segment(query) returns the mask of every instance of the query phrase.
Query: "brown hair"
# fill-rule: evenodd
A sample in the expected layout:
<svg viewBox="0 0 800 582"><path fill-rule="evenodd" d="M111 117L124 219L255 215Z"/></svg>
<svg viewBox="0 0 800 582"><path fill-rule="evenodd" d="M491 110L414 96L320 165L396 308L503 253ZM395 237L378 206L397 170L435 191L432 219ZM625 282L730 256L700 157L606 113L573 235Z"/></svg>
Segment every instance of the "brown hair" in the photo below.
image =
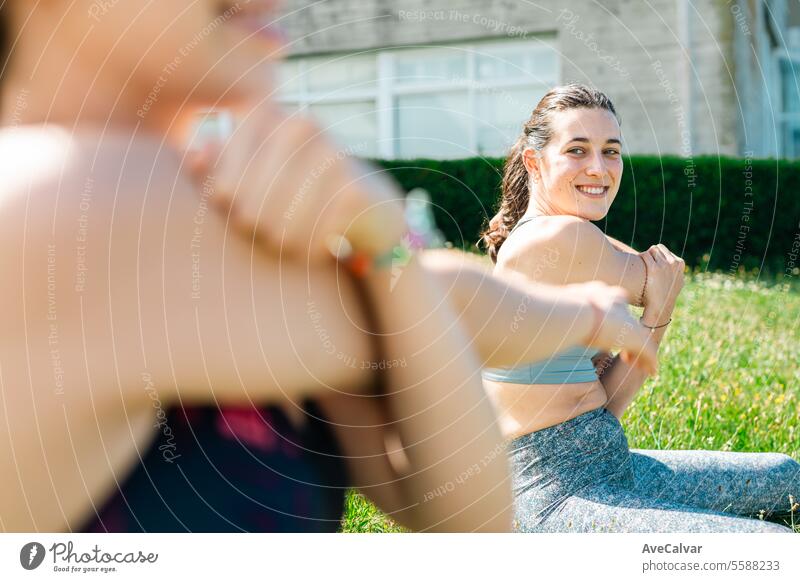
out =
<svg viewBox="0 0 800 582"><path fill-rule="evenodd" d="M529 177L523 161L523 152L527 147L539 151L544 148L552 137L551 119L554 112L578 108L595 108L607 110L617 117L616 111L610 99L600 91L582 84L569 84L553 88L542 98L523 127L523 132L512 147L504 166L500 207L482 235L481 241L492 260L496 263L498 251L509 235L514 226L525 213L530 199L529 184Z"/></svg>

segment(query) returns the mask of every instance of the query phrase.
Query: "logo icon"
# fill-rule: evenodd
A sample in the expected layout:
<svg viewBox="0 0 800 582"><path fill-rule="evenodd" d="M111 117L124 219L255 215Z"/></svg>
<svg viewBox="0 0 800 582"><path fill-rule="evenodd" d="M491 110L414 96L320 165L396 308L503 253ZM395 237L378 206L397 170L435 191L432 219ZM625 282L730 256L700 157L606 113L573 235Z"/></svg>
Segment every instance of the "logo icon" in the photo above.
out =
<svg viewBox="0 0 800 582"><path fill-rule="evenodd" d="M45 549L43 545L37 542L30 542L23 546L20 552L20 562L23 568L27 570L33 570L40 566L45 557Z"/></svg>

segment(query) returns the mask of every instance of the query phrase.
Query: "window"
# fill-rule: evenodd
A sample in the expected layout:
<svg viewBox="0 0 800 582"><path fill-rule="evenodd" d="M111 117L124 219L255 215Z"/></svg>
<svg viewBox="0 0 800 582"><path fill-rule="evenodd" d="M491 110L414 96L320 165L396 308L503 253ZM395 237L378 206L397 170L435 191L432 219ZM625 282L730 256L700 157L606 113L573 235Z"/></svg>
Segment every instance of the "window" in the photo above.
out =
<svg viewBox="0 0 800 582"><path fill-rule="evenodd" d="M800 158L800 55L793 57L786 55L778 55L778 61L780 72L781 100L782 105L780 113L781 139L781 156L792 159Z"/></svg>
<svg viewBox="0 0 800 582"><path fill-rule="evenodd" d="M503 155L513 143L534 106L547 90L559 81L557 54L552 36L533 40L510 40L419 48L406 48L322 57L292 58L281 65L279 77L279 99L291 109L311 113L349 149L358 156L386 158L461 158L482 155Z"/></svg>

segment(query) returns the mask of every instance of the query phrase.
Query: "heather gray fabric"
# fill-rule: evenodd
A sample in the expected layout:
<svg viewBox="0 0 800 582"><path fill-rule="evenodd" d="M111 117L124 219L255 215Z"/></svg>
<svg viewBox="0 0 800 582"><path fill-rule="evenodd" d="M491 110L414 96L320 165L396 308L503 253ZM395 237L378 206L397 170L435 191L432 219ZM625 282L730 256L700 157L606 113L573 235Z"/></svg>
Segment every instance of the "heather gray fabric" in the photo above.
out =
<svg viewBox="0 0 800 582"><path fill-rule="evenodd" d="M563 423L514 439L508 445L515 495L515 530L526 532L792 532L788 527L749 517L766 516L774 519L789 510L789 495L800 500L800 464L786 455L771 453L739 453L708 451L656 451L630 450L621 425L611 413L602 407Z"/></svg>

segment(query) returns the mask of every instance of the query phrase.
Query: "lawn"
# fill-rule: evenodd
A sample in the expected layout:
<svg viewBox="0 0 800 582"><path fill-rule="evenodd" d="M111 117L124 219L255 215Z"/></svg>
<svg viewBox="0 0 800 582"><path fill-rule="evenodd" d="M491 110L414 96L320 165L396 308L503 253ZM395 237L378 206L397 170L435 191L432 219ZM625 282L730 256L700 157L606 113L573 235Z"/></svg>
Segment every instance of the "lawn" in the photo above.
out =
<svg viewBox="0 0 800 582"><path fill-rule="evenodd" d="M761 283L754 277L736 277L704 273L691 276L687 281L678 304L672 325L660 352L660 373L645 383L623 420L631 448L660 449L711 449L727 451L764 451L781 452L800 460L800 284ZM404 531L359 494L348 495L342 526L343 532L391 532ZM795 513L796 530L800 533L800 514Z"/></svg>

